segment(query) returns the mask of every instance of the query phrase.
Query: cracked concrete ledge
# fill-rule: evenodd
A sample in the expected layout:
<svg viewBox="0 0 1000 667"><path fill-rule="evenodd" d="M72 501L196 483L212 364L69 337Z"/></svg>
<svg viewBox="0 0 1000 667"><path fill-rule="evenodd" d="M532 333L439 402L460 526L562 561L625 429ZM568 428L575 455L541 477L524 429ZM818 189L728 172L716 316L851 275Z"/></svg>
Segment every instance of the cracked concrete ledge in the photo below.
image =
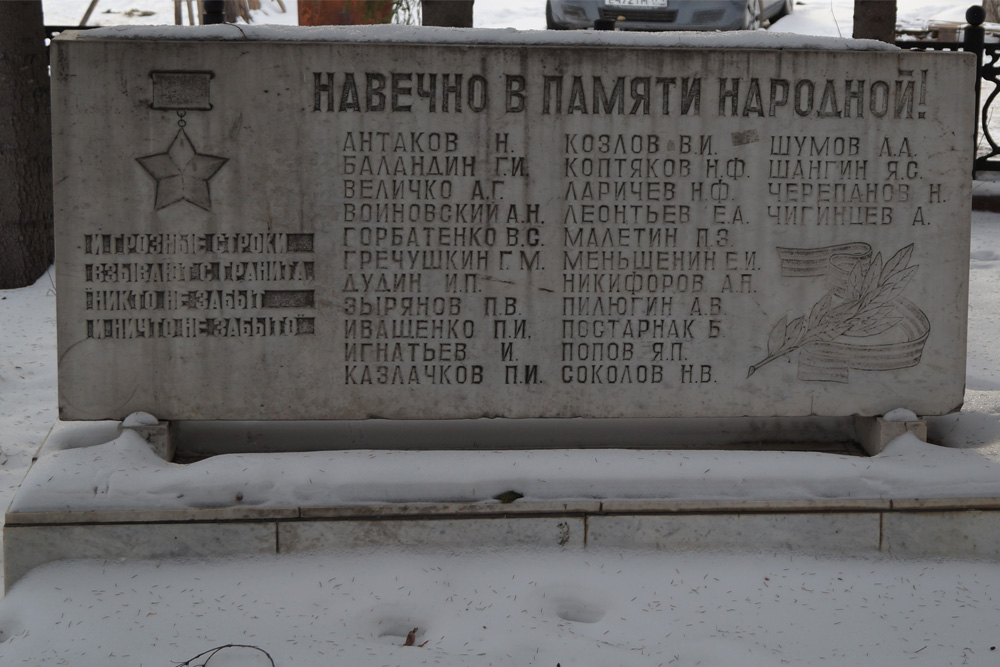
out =
<svg viewBox="0 0 1000 667"><path fill-rule="evenodd" d="M392 519L427 520L502 517L623 516L669 515L760 514L847 513L970 511L1000 511L1000 498L957 498L862 499L724 500L663 500L647 499L490 502L474 503L406 503L277 508L273 507L236 507L169 509L7 512L5 522L7 526L173 523L224 523L228 522L328 520L378 521Z"/></svg>
<svg viewBox="0 0 1000 667"><path fill-rule="evenodd" d="M76 559L149 559L247 556L338 549L429 548L462 549L538 547L601 549L653 549L671 551L727 549L806 552L1000 560L1000 498L954 498L893 500L849 499L778 501L590 501L490 503L444 503L298 508L209 508L197 510L8 513L4 536L4 577L6 589L35 567L54 561Z"/></svg>

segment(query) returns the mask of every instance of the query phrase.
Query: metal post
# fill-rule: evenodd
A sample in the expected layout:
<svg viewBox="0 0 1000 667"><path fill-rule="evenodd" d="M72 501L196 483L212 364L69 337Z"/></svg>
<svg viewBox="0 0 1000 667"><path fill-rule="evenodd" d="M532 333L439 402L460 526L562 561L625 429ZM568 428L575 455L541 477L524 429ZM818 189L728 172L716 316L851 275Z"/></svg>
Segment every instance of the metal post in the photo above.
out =
<svg viewBox="0 0 1000 667"><path fill-rule="evenodd" d="M976 168L976 156L978 149L978 134L980 118L981 91L982 73L984 56L985 32L982 26L986 16L984 8L978 4L969 7L966 13L966 20L970 25L965 29L963 51L975 53L976 59L975 94L975 117L973 137L973 176L975 176Z"/></svg>
<svg viewBox="0 0 1000 667"><path fill-rule="evenodd" d="M89 5L79 25L81 27L86 26L99 0L92 0Z"/></svg>

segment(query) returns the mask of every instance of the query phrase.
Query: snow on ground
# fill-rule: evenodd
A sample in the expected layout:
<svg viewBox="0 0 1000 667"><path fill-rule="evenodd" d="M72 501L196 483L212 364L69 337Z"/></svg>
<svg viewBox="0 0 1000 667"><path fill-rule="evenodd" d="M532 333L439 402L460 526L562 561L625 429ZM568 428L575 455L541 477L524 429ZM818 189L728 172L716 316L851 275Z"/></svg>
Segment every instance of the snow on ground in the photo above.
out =
<svg viewBox="0 0 1000 667"><path fill-rule="evenodd" d="M175 510L234 506L233 497L239 497L238 508L284 508L419 502L486 502L512 489L529 501L584 499L769 500L849 498L858 499L1000 497L1000 468L974 451L948 449L923 443L912 436L896 439L878 457L870 458L811 452L655 451L608 450L448 451L426 452L388 451L356 451L221 455L186 465L163 463L138 434L127 433L107 444L46 453L31 470L10 509L17 512L126 510L131 509Z"/></svg>
<svg viewBox="0 0 1000 667"><path fill-rule="evenodd" d="M959 414L929 419L929 437L936 442L942 442L952 447L974 447L982 454L994 460L1000 460L1000 354L996 345L1000 337L1000 235L1000 219L996 214L975 212L973 216L973 231L971 241L969 323L965 404Z"/></svg>
<svg viewBox="0 0 1000 667"><path fill-rule="evenodd" d="M51 268L35 285L22 289L0 291L0 506L6 508L21 482L35 452L40 446L57 417L55 338L55 290Z"/></svg>
<svg viewBox="0 0 1000 667"><path fill-rule="evenodd" d="M106 564L85 562L40 568L16 586L0 607L0 662L5 665L98 665L138 667L173 667L219 645L237 644L259 647L280 667L419 665L454 667L604 667L818 665L996 665L1000 660L1000 564L935 562L772 554L567 552L483 552L330 553L316 556L216 561ZM218 653L206 666L264 667L270 664L261 652L245 648ZM416 628L413 646L404 647L407 634Z"/></svg>
<svg viewBox="0 0 1000 667"><path fill-rule="evenodd" d="M841 664L996 665L1000 662L1000 563L831 557L821 554L538 551L449 553L436 551L360 552L204 561L54 563L28 574L0 603L0 665L163 665L347 665L564 666ZM995 493L990 463L1000 457L1000 215L975 214L970 269L970 321L966 405L961 413L929 420L932 438L962 453L902 443L868 464L885 467L893 456L923 473L924 483L980 479L980 492ZM7 505L55 417L54 285L47 275L30 288L0 292L0 505ZM560 453L485 454L485 458L531 461L532 474L502 480L533 487L535 496L570 494L574 483L625 485L632 473L617 453L598 453L605 466L577 465L558 486L538 485L539 466L560 467L547 461ZM849 36L852 0L807 1L774 28L809 34ZM477 26L542 28L542 0L476 0ZM172 0L100 0L92 22L173 23ZM774 452L685 453L710 457L746 478L784 464ZM900 0L900 17L961 20L965 5ZM817 481L839 465L846 472L827 482L850 492L852 463L834 455L805 455ZM48 23L76 23L87 0L44 0ZM295 0L285 0L290 13L277 12L274 0L263 0L262 22L293 22ZM354 484L347 500L385 500L386 486ZM201 468L219 476L220 488L243 481L220 459ZM148 461L164 478L186 474L158 461ZM116 445L123 465L134 452L126 437ZM393 467L404 463L383 452L375 457ZM209 652L225 643L247 646ZM415 627L413 646L401 646ZM959 474L945 468L965 465ZM93 435L109 428L96 424Z"/></svg>

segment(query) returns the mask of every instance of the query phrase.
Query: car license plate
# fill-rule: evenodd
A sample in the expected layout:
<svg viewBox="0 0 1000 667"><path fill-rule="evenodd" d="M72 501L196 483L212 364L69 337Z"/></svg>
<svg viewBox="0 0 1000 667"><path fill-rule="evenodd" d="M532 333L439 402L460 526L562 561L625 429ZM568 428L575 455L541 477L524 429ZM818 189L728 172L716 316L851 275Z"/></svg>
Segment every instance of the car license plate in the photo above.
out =
<svg viewBox="0 0 1000 667"><path fill-rule="evenodd" d="M668 0L607 0L606 5L610 7L649 8L667 8Z"/></svg>

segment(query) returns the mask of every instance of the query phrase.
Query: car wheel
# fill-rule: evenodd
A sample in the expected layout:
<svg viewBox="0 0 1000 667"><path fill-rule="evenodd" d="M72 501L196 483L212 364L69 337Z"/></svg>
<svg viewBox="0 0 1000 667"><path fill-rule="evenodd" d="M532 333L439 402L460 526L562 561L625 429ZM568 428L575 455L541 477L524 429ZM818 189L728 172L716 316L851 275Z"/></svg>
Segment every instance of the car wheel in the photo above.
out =
<svg viewBox="0 0 1000 667"><path fill-rule="evenodd" d="M744 29L749 30L756 30L761 27L762 13L760 9L761 0L747 0L744 23Z"/></svg>
<svg viewBox="0 0 1000 667"><path fill-rule="evenodd" d="M545 12L546 24L547 29L552 30L560 30L563 28L556 24L554 20L551 4L550 2L546 2Z"/></svg>

